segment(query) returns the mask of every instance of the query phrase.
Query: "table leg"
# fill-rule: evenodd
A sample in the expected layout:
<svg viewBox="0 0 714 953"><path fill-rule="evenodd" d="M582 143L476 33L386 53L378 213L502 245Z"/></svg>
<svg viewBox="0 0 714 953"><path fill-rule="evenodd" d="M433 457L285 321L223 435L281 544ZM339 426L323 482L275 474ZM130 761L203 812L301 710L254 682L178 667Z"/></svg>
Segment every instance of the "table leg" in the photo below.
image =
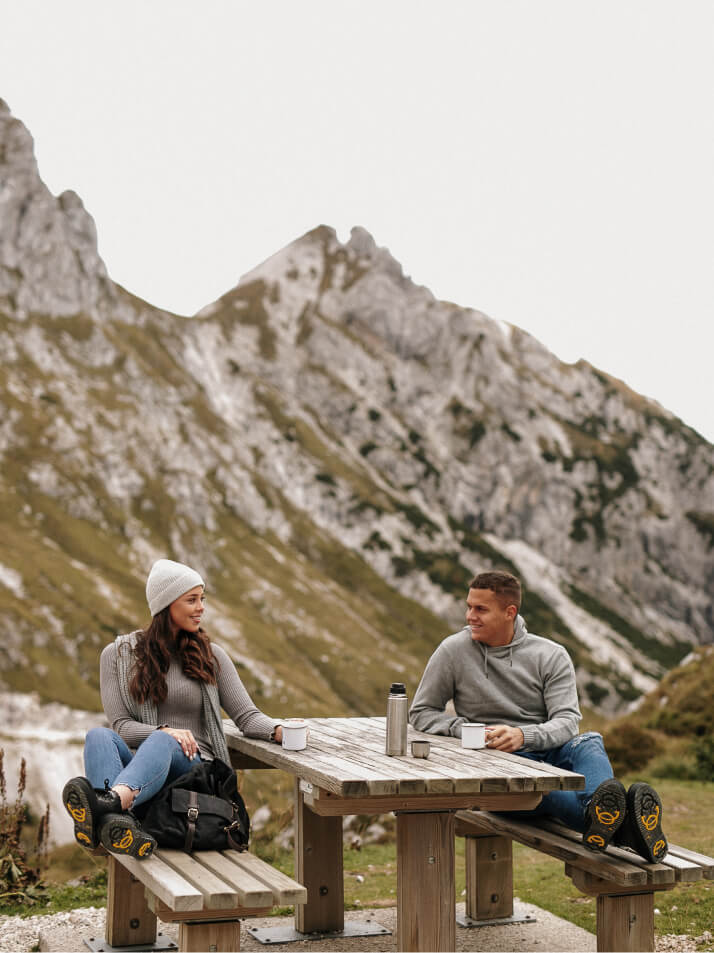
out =
<svg viewBox="0 0 714 953"><path fill-rule="evenodd" d="M454 812L424 813L398 812L397 817L397 948L401 951L454 951L455 947Z"/></svg>
<svg viewBox="0 0 714 953"><path fill-rule="evenodd" d="M324 818L314 813L306 806L297 779L295 785L295 875L297 880L307 888L308 898L307 903L295 905L295 929L302 933L337 931L344 930L344 894L342 820L340 816Z"/></svg>

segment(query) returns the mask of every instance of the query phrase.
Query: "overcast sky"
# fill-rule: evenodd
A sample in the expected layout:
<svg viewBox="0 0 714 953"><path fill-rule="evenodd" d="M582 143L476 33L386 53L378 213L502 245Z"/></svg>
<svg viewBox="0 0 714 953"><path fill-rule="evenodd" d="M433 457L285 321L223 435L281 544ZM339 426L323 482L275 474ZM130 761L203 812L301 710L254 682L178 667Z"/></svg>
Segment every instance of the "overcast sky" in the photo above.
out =
<svg viewBox="0 0 714 953"><path fill-rule="evenodd" d="M240 276L316 224L329 224L346 241L351 225L361 224L404 265L405 272L440 296L527 329L566 362L583 357L661 403L714 442L712 383L714 272L714 2L534 0L404 0L284 0L193 0L0 0L0 95L33 134L41 176L53 193L76 190L97 223L100 252L113 279L156 306L190 315L235 285Z"/></svg>

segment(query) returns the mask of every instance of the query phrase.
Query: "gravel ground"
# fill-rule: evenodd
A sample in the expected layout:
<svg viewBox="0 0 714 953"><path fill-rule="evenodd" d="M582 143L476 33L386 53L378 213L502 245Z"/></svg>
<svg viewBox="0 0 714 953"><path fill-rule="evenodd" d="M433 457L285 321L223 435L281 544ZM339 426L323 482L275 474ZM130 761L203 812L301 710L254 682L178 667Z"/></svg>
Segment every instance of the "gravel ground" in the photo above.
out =
<svg viewBox="0 0 714 953"><path fill-rule="evenodd" d="M562 919L532 905L517 903L517 911L537 917L535 923L466 929L456 926L456 950L461 951L552 951L596 951L595 936ZM85 950L84 938L104 937L105 909L90 907L53 915L25 918L0 916L0 950L9 953L27 953L34 950L57 952ZM326 953L333 951L363 951L367 953L396 950L396 908L382 908L374 910L349 911L346 920L372 920L393 932L388 936L313 941L307 940L269 946L270 950L282 951ZM248 952L269 949L251 936L246 927L291 927L292 918L252 918L246 921L241 933L241 947ZM712 933L695 938L686 936L662 936L657 939L656 951L696 951L699 943L707 943L706 949L712 949ZM178 925L160 923L159 928L165 937L177 941ZM457 904L457 913L463 913L463 904Z"/></svg>

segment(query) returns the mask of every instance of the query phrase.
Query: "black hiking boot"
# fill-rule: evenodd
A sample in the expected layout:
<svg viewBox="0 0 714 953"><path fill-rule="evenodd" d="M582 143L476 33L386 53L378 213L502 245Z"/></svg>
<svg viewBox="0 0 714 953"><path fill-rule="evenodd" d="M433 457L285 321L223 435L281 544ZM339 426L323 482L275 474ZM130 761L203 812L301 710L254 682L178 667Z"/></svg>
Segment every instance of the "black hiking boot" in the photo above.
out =
<svg viewBox="0 0 714 953"><path fill-rule="evenodd" d="M627 802L625 789L621 782L613 778L602 782L594 792L587 809L587 825L583 835L583 844L588 848L595 851L604 851L622 825L625 820L627 808Z"/></svg>
<svg viewBox="0 0 714 953"><path fill-rule="evenodd" d="M111 853L134 857L141 860L148 858L153 852L156 846L156 840L150 835L143 831L135 817L129 811L121 814L112 813L105 816L101 825L100 836L101 844Z"/></svg>
<svg viewBox="0 0 714 953"><path fill-rule="evenodd" d="M79 845L89 849L95 848L99 845L98 825L101 818L107 813L122 810L119 795L111 790L96 790L85 777L78 777L68 781L63 790L62 796L63 804L74 821L74 838Z"/></svg>
<svg viewBox="0 0 714 953"><path fill-rule="evenodd" d="M620 846L629 847L650 863L661 861L666 856L668 848L666 837L662 829L662 802L654 788L643 782L636 782L630 786L626 796L627 804L627 818L616 838L616 843Z"/></svg>

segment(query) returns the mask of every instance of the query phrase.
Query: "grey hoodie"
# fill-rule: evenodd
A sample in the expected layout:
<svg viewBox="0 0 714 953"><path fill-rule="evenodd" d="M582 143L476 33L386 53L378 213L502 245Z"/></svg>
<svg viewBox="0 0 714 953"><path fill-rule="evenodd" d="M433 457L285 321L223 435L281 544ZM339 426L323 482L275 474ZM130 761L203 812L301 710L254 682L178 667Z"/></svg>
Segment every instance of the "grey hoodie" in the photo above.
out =
<svg viewBox="0 0 714 953"><path fill-rule="evenodd" d="M565 649L552 641L529 633L520 614L516 619L513 640L505 646L490 647L473 640L468 627L448 637L439 645L428 662L410 710L410 722L417 730L460 737L462 724L471 721L517 726L523 731L525 742L522 750L539 751L559 747L578 734L580 715L573 665ZM456 717L443 710L449 699L453 699Z"/></svg>

